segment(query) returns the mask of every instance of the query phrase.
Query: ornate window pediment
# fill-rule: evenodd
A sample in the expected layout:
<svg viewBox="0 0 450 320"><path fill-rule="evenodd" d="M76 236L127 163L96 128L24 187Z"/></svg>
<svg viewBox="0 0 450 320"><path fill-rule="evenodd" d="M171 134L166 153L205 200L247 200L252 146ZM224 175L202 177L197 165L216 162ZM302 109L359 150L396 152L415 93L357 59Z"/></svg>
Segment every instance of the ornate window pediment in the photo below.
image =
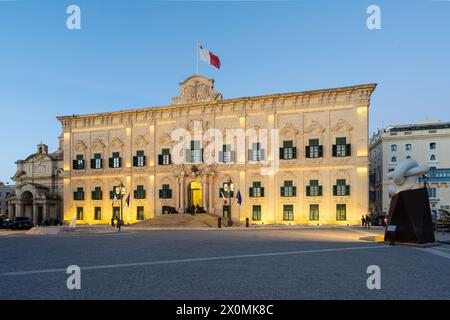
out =
<svg viewBox="0 0 450 320"><path fill-rule="evenodd" d="M201 134L207 130L209 126L209 122L197 119L195 120L190 120L186 125L186 130L192 135L196 134Z"/></svg>
<svg viewBox="0 0 450 320"><path fill-rule="evenodd" d="M120 179L114 178L112 182L112 185L115 186L119 186L122 182Z"/></svg>
<svg viewBox="0 0 450 320"><path fill-rule="evenodd" d="M294 136L298 134L299 132L299 130L294 127L291 123L286 123L280 132L282 136L290 136L288 135Z"/></svg>
<svg viewBox="0 0 450 320"><path fill-rule="evenodd" d="M223 183L225 183L230 180L233 181L233 179L230 175L226 174L222 176L219 180L220 181Z"/></svg>
<svg viewBox="0 0 450 320"><path fill-rule="evenodd" d="M110 145L112 149L119 149L123 148L124 144L118 137L115 137L112 141Z"/></svg>
<svg viewBox="0 0 450 320"><path fill-rule="evenodd" d="M288 171L289 172L285 172L281 177L282 177L280 180L282 184L282 181L286 180L290 180L295 181L296 179L296 177L292 172Z"/></svg>
<svg viewBox="0 0 450 320"><path fill-rule="evenodd" d="M179 84L180 88L180 92L178 96L172 99L173 105L188 104L222 100L222 94L214 91L214 80L199 75L195 75L188 78L184 81Z"/></svg>
<svg viewBox="0 0 450 320"><path fill-rule="evenodd" d="M142 148L146 146L149 142L143 137L145 136L139 135L136 139L134 145L134 146L140 148L138 147Z"/></svg>
<svg viewBox="0 0 450 320"><path fill-rule="evenodd" d="M76 144L75 145L74 150L77 152L85 152L85 151L87 148L86 144L81 140L78 140Z"/></svg>
<svg viewBox="0 0 450 320"><path fill-rule="evenodd" d="M99 179L95 179L92 184L92 185L96 187L100 187L103 186L103 182Z"/></svg>
<svg viewBox="0 0 450 320"><path fill-rule="evenodd" d="M255 173L250 176L250 181L260 181L263 186L264 184L264 180L265 182L264 176L262 176L262 175L258 173Z"/></svg>
<svg viewBox="0 0 450 320"><path fill-rule="evenodd" d="M165 133L161 135L159 139L159 143L162 145L167 145L172 143L171 136L167 133Z"/></svg>
<svg viewBox="0 0 450 320"><path fill-rule="evenodd" d="M352 130L353 128L348 122L343 119L339 119L334 127L332 127L331 131L336 132L347 132Z"/></svg>
<svg viewBox="0 0 450 320"><path fill-rule="evenodd" d="M163 184L167 184L171 185L172 183L172 179L171 179L167 177L163 177L160 181L160 186L165 185Z"/></svg>
<svg viewBox="0 0 450 320"><path fill-rule="evenodd" d="M103 150L106 146L100 138L96 138L96 140L95 138L91 147L92 150Z"/></svg>
<svg viewBox="0 0 450 320"><path fill-rule="evenodd" d="M257 134L259 131L260 130L264 130L260 125L256 124L250 128L253 129Z"/></svg>
<svg viewBox="0 0 450 320"><path fill-rule="evenodd" d="M344 170L334 170L330 172L332 173L331 174L332 180L335 179L346 179L348 181L350 180L350 176L348 171Z"/></svg>
<svg viewBox="0 0 450 320"><path fill-rule="evenodd" d="M320 172L316 170L312 170L314 171L309 171L305 173L304 177L307 181L315 179L320 181L321 177Z"/></svg>
<svg viewBox="0 0 450 320"><path fill-rule="evenodd" d="M325 128L318 122L314 120L315 121L312 121L310 125L305 129L305 133L312 134L318 134L316 135L322 134L325 130Z"/></svg>

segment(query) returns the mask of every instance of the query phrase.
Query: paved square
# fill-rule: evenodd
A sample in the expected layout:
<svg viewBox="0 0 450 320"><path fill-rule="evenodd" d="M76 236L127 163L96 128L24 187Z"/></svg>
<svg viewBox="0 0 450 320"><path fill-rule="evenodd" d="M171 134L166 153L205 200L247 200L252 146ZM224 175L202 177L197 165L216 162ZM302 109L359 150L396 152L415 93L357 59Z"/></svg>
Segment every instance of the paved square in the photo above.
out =
<svg viewBox="0 0 450 320"><path fill-rule="evenodd" d="M322 228L298 230L266 230L156 231L132 231L115 234L50 236L0 235L0 299L273 299L450 299L450 245L426 249L396 245L392 248L383 244L359 241L360 237L368 234L360 228ZM65 271L69 265L81 266L81 290L68 290L66 286L68 275ZM381 267L381 290L369 290L366 285L367 269L371 264Z"/></svg>

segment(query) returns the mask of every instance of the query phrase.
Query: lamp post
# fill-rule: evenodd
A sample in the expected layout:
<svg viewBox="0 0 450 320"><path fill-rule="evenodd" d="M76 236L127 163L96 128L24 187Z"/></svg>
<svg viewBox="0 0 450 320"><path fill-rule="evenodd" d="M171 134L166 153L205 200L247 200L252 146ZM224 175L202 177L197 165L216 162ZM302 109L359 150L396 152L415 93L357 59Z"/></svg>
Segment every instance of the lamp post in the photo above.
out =
<svg viewBox="0 0 450 320"><path fill-rule="evenodd" d="M232 219L232 208L231 197L231 193L234 192L234 185L230 177L227 182L224 184L224 188L225 192L227 192L228 195L229 211L228 225L230 228L233 224Z"/></svg>
<svg viewBox="0 0 450 320"><path fill-rule="evenodd" d="M120 198L120 222L124 221L123 220L123 197L126 193L126 191L125 187L121 181L120 186L115 187L115 192L116 196Z"/></svg>
<svg viewBox="0 0 450 320"><path fill-rule="evenodd" d="M428 176L425 174L423 174L422 177L424 185L424 188L427 188L427 184Z"/></svg>

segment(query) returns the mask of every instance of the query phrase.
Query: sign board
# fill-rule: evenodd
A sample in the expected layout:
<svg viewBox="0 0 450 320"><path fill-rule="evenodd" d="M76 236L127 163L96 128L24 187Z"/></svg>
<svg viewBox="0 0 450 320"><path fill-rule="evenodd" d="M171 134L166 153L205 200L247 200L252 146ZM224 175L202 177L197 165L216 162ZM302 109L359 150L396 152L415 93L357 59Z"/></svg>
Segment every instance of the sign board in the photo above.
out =
<svg viewBox="0 0 450 320"><path fill-rule="evenodd" d="M393 225L389 225L387 228L387 231L390 232L395 232L397 227L398 226Z"/></svg>

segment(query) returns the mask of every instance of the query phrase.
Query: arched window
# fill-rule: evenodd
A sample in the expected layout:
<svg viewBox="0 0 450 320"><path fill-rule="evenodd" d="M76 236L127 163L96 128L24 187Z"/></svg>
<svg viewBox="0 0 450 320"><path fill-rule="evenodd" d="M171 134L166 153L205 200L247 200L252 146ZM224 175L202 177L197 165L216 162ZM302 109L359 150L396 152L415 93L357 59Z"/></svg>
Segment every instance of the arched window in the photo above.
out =
<svg viewBox="0 0 450 320"><path fill-rule="evenodd" d="M397 162L397 159L394 155L391 159L391 162Z"/></svg>
<svg viewBox="0 0 450 320"><path fill-rule="evenodd" d="M436 149L436 144L437 143L433 142L429 144L429 149L432 150Z"/></svg>
<svg viewBox="0 0 450 320"><path fill-rule="evenodd" d="M430 161L436 161L436 157L434 154L430 156Z"/></svg>

